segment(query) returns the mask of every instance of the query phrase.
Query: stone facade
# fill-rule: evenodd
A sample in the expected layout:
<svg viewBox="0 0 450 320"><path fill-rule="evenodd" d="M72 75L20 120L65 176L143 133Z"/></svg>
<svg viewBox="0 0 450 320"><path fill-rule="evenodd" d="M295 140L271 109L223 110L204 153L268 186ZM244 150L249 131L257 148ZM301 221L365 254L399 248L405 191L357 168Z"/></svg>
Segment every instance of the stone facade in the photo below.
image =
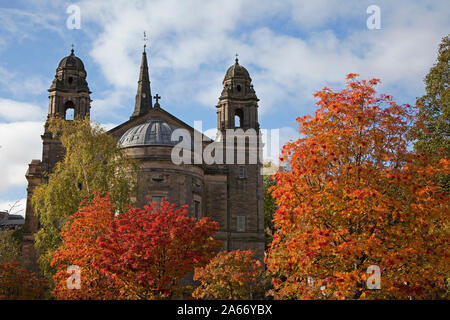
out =
<svg viewBox="0 0 450 320"><path fill-rule="evenodd" d="M126 154L139 162L141 171L138 177L139 192L137 203L142 206L150 201L159 202L162 198L179 206L187 204L190 217L209 217L221 226L216 238L222 241L224 250L247 249L254 249L261 260L264 255L264 213L262 163L260 148L263 146L258 138L256 146L246 143L244 149L245 163L236 164L214 163L216 164L192 163L175 164L170 157L175 143L167 139L174 130L183 129L188 132L193 141L196 135L202 136L201 152L215 141L203 136L193 128L162 108L157 99L153 105L150 87L150 80L145 49L142 58L135 106L129 120L107 132L121 143ZM218 139L227 139L227 129L251 129L258 133L259 127L257 110L258 102L248 71L239 64L237 58L235 64L227 70L223 83L223 89L217 107ZM73 107L76 114L89 117L90 104L89 93L85 79L86 71L72 72L58 71L61 66L67 65L67 56L61 62L51 88L49 115L59 114L65 117L67 108ZM32 243L32 236L39 228L37 220L33 215L29 201L34 187L45 181L43 172L50 172L56 162L63 154L62 147L46 133L42 137L44 142L43 161L33 160L27 173L29 184L26 217L26 234L28 243ZM77 95L63 86L69 74L83 89ZM236 161L237 143L233 143L222 148L224 160L231 153ZM77 61L71 63L81 70L82 62L76 57ZM257 154L256 162L249 163L250 154ZM59 88L54 82L59 80ZM53 97L63 97L58 100Z"/></svg>

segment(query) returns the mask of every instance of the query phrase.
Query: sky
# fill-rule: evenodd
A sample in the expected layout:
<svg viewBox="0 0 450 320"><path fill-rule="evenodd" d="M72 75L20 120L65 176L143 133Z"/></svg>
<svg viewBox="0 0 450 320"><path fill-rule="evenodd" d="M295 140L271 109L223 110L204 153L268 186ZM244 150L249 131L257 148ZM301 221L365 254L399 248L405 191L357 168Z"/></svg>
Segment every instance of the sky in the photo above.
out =
<svg viewBox="0 0 450 320"><path fill-rule="evenodd" d="M11 1L0 0L0 210L8 210L14 201L20 201L15 213L24 214L27 182L24 175L32 159L41 159L43 125L47 116L49 88L59 61L70 53L71 45L84 63L91 93L91 119L108 129L128 120L133 110L143 43L143 31L148 35L147 52L153 96L157 93L163 98L159 101L163 108L192 126L197 119L203 121L203 130L216 128L216 108L226 70L233 64L237 52L240 64L249 70L259 102L259 122L263 129L280 129L280 147L290 139L297 138L296 117L314 113L315 107L314 92L326 86L336 90L343 89L346 73L358 73L362 79L378 78L382 81L377 90L393 96L398 103L414 104L416 99L424 93L424 77L435 62L440 41L450 30L450 1L312 0L232 0L78 1L49 1L45 0ZM73 4L79 8L79 29L73 19ZM368 9L372 5L379 9L379 15Z"/></svg>

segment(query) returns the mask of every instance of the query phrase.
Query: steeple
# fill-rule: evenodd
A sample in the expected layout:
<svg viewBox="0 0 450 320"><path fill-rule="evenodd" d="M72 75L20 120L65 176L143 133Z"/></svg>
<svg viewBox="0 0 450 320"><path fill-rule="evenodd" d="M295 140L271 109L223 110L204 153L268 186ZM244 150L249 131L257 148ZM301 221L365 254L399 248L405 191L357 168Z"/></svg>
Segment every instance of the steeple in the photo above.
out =
<svg viewBox="0 0 450 320"><path fill-rule="evenodd" d="M145 49L147 45L144 45L144 50L142 54L142 59L140 68L140 72L136 97L135 108L131 118L137 117L147 113L153 106L152 102L152 98L150 86L149 74L146 53Z"/></svg>

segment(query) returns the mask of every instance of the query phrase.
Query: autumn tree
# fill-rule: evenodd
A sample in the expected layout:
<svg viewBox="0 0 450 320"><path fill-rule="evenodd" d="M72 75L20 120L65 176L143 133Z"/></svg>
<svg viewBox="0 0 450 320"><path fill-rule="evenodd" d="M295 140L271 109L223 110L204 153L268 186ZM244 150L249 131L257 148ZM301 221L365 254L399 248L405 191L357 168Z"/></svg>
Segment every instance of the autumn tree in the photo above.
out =
<svg viewBox="0 0 450 320"><path fill-rule="evenodd" d="M275 200L272 195L269 191L270 188L276 184L275 180L273 177L273 173L276 169L272 161L267 161L269 162L264 163L264 169L267 170L263 178L264 200L264 218L265 240L265 248L267 249L271 242L272 242L274 230L273 225L273 218L274 214L278 208ZM283 168L279 166L279 170L283 170Z"/></svg>
<svg viewBox="0 0 450 320"><path fill-rule="evenodd" d="M0 264L4 264L13 261L19 261L21 257L21 251L20 244L16 236L17 230L0 230Z"/></svg>
<svg viewBox="0 0 450 320"><path fill-rule="evenodd" d="M196 267L206 264L214 254L220 243L212 238L213 234L218 230L218 223L205 218L198 220L187 216L187 207L183 206L177 209L175 205L162 200L160 207L156 207L153 202L141 209L131 207L111 222L109 232L98 239L98 244L101 249L101 254L95 265L107 275L112 277L121 288L121 298L130 299L173 299L179 297L184 289L181 280Z"/></svg>
<svg viewBox="0 0 450 320"><path fill-rule="evenodd" d="M52 293L57 299L72 299L76 300L83 299L93 299L97 300L106 299L115 299L119 294L119 290L112 279L93 266L94 262L102 255L102 251L97 242L97 238L108 233L110 225L114 218L115 213L115 209L111 202L109 195L100 196L97 192L91 201L84 201L80 210L68 218L67 227L61 232L62 244L53 254L51 265L56 271L53 277L55 287ZM69 288L67 282L70 276L68 272L70 266L78 266L80 273L80 289Z"/></svg>
<svg viewBox="0 0 450 320"><path fill-rule="evenodd" d="M245 251L237 250L229 252L219 252L206 266L195 269L194 279L201 283L194 292L193 297L197 299L225 299L229 300L262 298L264 295L264 268L260 261L256 260L254 251L250 250Z"/></svg>
<svg viewBox="0 0 450 320"><path fill-rule="evenodd" d="M426 158L425 160L433 165L437 163L442 158L450 158L450 88L449 84L450 78L450 35L446 35L439 46L437 62L430 70L425 79L426 89L426 94L417 100L417 104L419 107L419 115L415 131L418 137L415 146L417 151L424 154ZM450 175L440 175L436 178L446 192L450 192Z"/></svg>
<svg viewBox="0 0 450 320"><path fill-rule="evenodd" d="M346 88L336 93L327 87L315 93L318 108L315 115L297 118L301 138L285 145L282 150L282 159L290 169L275 173L276 185L271 190L279 208L274 216L275 233L266 261L268 270L273 276L274 289L270 292L277 299L361 299L370 298L399 299L447 297L444 278L449 275L449 236L448 229L449 199L432 180L432 175L448 173L449 161L443 158L435 165L418 165L417 156L411 149L410 131L414 110L409 106L398 106L389 95L376 95L375 87L379 80L357 80L355 74L348 74ZM373 264L381 269L381 290L369 290L367 286L367 270Z"/></svg>
<svg viewBox="0 0 450 320"><path fill-rule="evenodd" d="M49 120L49 129L53 136L59 138L65 150L65 158L56 165L53 172L48 177L48 183L41 185L34 190L32 200L34 211L39 217L41 227L36 236L35 245L39 254L39 262L41 270L50 282L55 271L50 265L53 253L61 244L60 232L65 223L68 216L77 212L83 199L91 200L94 196L94 191L107 192L111 195L111 203L119 210L124 210L126 204L130 202L136 195L136 186L132 181L136 181L137 165L134 160L127 158L117 145L117 141L108 135L97 125L92 126L88 119L76 119L68 122L56 117Z"/></svg>
<svg viewBox="0 0 450 320"><path fill-rule="evenodd" d="M11 261L7 263L0 263L0 300L25 300L44 299L46 291L46 280L39 278L35 273L30 273L16 262Z"/></svg>

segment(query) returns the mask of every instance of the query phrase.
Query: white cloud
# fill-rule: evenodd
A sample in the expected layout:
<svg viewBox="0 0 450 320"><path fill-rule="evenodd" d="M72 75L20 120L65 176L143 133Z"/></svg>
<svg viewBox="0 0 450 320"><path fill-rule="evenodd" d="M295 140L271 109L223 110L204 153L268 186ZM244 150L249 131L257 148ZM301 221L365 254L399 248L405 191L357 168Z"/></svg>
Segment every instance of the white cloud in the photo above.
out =
<svg viewBox="0 0 450 320"><path fill-rule="evenodd" d="M267 131L263 131L263 139L264 147L263 145L264 158L264 162L270 161L275 165L279 165L279 158L281 151L281 149L287 142L294 141L300 137L299 131L292 127L284 126L285 127L277 128L267 129Z"/></svg>
<svg viewBox="0 0 450 320"><path fill-rule="evenodd" d="M119 91L134 92L139 68L142 33L145 29L150 36L149 59L153 90L165 95L164 102L181 104L188 98L212 109L220 94L222 77L236 51L240 52L241 61L250 71L255 84L255 89L261 100L260 116L276 111L280 103L295 107L311 102L313 92L325 86L342 86L346 73L359 72L364 77L380 77L385 85L411 95L423 88L422 79L434 61L438 44L445 31L450 27L447 17L449 6L447 1L425 1L420 3L380 1L382 29L370 31L366 27L368 1L348 2L333 0L302 1L288 0L276 2L270 1L221 1L217 2L164 0L148 2L118 1L112 2L80 2L84 19L98 25L100 29L90 54L99 65L106 79ZM273 19L280 19L280 15L292 32L283 32L265 22ZM114 104L120 105L132 95L122 94L114 98Z"/></svg>
<svg viewBox="0 0 450 320"><path fill-rule="evenodd" d="M2 179L0 186L0 192L6 192L14 187L21 186L26 187L26 183L25 174L32 159L41 159L42 145L40 136L43 132L43 122L37 122L25 121L23 122L0 123L0 164Z"/></svg>
<svg viewBox="0 0 450 320"><path fill-rule="evenodd" d="M105 98L98 98L93 100L91 105L90 115L92 120L98 120L107 115L109 119L114 118L123 120L121 116L116 111L123 107L128 108L130 112L130 116L133 110L134 106L134 101L132 98L131 90L117 89L114 91L103 92L102 95Z"/></svg>
<svg viewBox="0 0 450 320"><path fill-rule="evenodd" d="M14 100L0 98L0 121L5 122L17 121L24 120L32 121L45 119L45 111L40 107L30 103L14 101Z"/></svg>

